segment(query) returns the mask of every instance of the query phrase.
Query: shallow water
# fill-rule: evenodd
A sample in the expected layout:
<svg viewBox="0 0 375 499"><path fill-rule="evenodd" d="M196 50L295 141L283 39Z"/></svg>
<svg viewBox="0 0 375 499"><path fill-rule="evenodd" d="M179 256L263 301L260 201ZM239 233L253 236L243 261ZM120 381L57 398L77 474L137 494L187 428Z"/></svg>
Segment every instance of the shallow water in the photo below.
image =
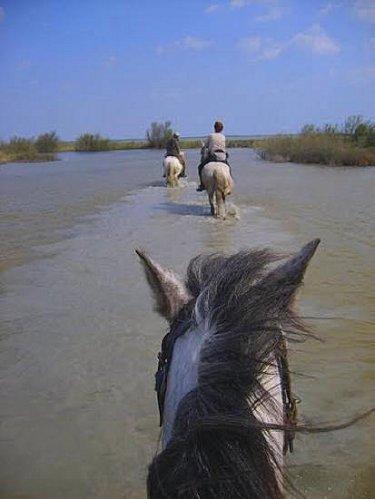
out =
<svg viewBox="0 0 375 499"><path fill-rule="evenodd" d="M64 154L59 162L40 165L6 165L0 167L2 234L0 245L1 292L0 355L0 496L8 498L144 498L146 467L157 446L158 421L153 379L159 342L167 326L152 311L151 299L132 248L138 245L148 249L156 259L182 273L191 257L199 252L219 251L232 252L240 248L268 245L282 251L293 251L312 238L320 237L323 243L310 265L300 299L301 310L325 342L308 341L292 354L292 367L310 377L295 377L295 391L303 398L300 407L305 422L334 421L345 419L373 405L374 367L374 207L375 170L371 168L337 168L268 163L258 160L251 150L230 151L236 184L232 212L239 215L223 222L210 218L205 194L195 193L195 183L189 179L183 188L168 190L161 185L160 151L126 151L90 154ZM297 437L293 456L288 460L296 486L309 498L369 498L375 496L373 418L341 432ZM191 166L197 163L198 151L187 151ZM191 179L196 179L195 167L190 167Z"/></svg>

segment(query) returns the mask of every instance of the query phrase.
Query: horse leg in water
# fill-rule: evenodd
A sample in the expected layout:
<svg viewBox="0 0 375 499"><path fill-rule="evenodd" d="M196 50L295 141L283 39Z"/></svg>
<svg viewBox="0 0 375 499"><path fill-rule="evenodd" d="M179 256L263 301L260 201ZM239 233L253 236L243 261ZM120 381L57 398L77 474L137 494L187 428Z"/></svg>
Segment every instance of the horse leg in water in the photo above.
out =
<svg viewBox="0 0 375 499"><path fill-rule="evenodd" d="M208 190L209 204L210 202L211 211L211 215L214 216L216 215L216 211L214 201L214 197L215 193L213 189L211 188L209 188Z"/></svg>
<svg viewBox="0 0 375 499"><path fill-rule="evenodd" d="M175 187L178 187L179 185L179 178L177 172L174 172L173 181L173 185L171 186Z"/></svg>
<svg viewBox="0 0 375 499"><path fill-rule="evenodd" d="M225 219L226 215L226 211L225 196L221 191L217 189L215 192L217 211L217 216L221 218Z"/></svg>
<svg viewBox="0 0 375 499"><path fill-rule="evenodd" d="M170 187L175 188L173 187L178 187L179 183L178 176L182 168L178 162L179 161L174 158L173 159L169 161L167 168L167 186Z"/></svg>
<svg viewBox="0 0 375 499"><path fill-rule="evenodd" d="M167 185L172 188L176 186L176 182L175 175L173 170L173 166L171 164L170 166L170 170L168 176L168 180Z"/></svg>

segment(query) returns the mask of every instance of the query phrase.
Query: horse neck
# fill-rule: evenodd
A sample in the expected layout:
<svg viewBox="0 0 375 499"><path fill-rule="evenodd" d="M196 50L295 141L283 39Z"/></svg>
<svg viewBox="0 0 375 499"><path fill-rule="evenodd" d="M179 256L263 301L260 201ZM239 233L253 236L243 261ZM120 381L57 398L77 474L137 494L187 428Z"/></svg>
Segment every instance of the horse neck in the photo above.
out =
<svg viewBox="0 0 375 499"><path fill-rule="evenodd" d="M220 351L214 348L213 332L193 330L178 338L175 344L169 375L163 428L165 449L154 460L150 467L149 486L150 496L159 497L161 485L171 497L177 496L177 490L189 490L187 497L282 497L278 456L270 441L270 436L259 428L259 422L270 422L270 402L275 397L265 397L263 402L251 403L251 395L238 384L237 376L241 376L241 368L230 364L236 361L220 357ZM265 393L278 384L275 373L272 369L263 376L258 388ZM220 366L226 366L225 372L221 372Z"/></svg>
<svg viewBox="0 0 375 499"><path fill-rule="evenodd" d="M186 396L179 409L173 435L166 448L152 462L149 469L148 483L149 497L183 497L226 498L230 497L247 498L282 498L283 492L280 477L272 452L262 431L257 425L257 419L251 414L246 420L239 414L242 410L237 410L237 414L210 414L210 401L206 406L208 415L197 414L194 405L195 399L202 398L197 389ZM246 409L242 407L244 414Z"/></svg>

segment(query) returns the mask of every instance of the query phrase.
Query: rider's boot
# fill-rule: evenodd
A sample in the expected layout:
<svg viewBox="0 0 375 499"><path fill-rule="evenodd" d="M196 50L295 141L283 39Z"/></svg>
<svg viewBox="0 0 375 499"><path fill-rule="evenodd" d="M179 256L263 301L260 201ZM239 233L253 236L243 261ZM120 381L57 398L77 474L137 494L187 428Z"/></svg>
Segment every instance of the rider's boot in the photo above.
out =
<svg viewBox="0 0 375 499"><path fill-rule="evenodd" d="M180 173L179 178L186 178L187 176L186 172L185 167L184 167L182 172Z"/></svg>
<svg viewBox="0 0 375 499"><path fill-rule="evenodd" d="M199 184L197 188L197 191L200 192L207 190L203 184L201 174L202 169L200 166L198 170L199 180Z"/></svg>

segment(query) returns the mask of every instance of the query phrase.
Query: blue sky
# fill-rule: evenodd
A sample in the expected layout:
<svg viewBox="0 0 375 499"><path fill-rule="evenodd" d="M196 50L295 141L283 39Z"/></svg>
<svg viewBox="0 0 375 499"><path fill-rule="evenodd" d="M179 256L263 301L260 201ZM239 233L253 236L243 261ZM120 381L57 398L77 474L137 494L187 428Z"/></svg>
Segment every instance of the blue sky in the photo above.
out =
<svg viewBox="0 0 375 499"><path fill-rule="evenodd" d="M150 122L169 119L183 135L207 134L215 119L223 119L227 134L255 134L297 131L305 123L342 122L349 114L362 114L369 118L375 117L375 0L219 0L215 1L181 0L0 0L0 139L6 139L14 134L29 136L55 129L63 139L72 139L84 131L98 132L113 138L143 137Z"/></svg>

